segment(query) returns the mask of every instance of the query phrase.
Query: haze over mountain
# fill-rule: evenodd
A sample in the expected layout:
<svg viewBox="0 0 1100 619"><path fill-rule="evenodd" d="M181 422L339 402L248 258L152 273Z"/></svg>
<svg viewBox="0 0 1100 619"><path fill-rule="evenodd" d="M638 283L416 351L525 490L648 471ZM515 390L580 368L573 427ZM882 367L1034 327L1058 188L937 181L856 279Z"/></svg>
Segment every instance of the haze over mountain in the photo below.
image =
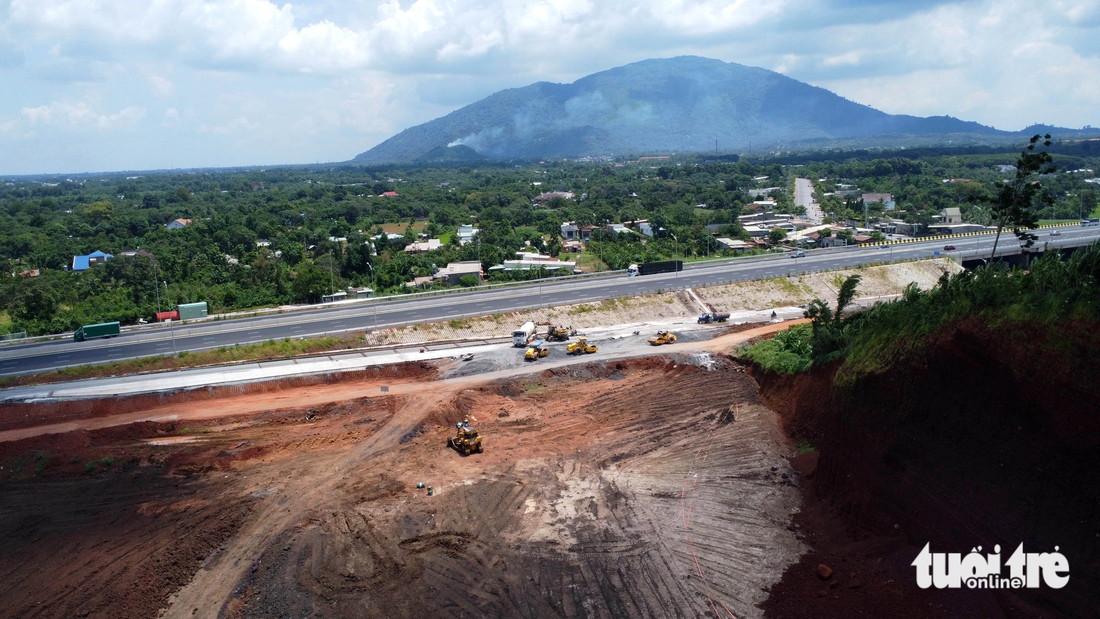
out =
<svg viewBox="0 0 1100 619"><path fill-rule="evenodd" d="M769 70L694 56L646 60L586 76L570 84L540 82L522 88L506 89L430 122L411 127L352 159L358 163L476 159L480 157L511 158L714 151L716 142L722 151L847 139L867 140L888 137L1008 140L1028 133L1031 128L1013 133L947 116L921 117L888 114ZM1067 134L1074 130L1043 127Z"/></svg>

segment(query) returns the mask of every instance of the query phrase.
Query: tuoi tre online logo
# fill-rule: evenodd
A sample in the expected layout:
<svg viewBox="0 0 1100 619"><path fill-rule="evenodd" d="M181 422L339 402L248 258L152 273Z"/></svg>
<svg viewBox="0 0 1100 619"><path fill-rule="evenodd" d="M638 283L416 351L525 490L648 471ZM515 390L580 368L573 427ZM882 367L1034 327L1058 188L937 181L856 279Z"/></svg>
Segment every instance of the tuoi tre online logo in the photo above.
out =
<svg viewBox="0 0 1100 619"><path fill-rule="evenodd" d="M919 588L926 589L933 586L939 589L947 588L1000 589L1040 588L1040 581L1050 588L1060 589L1069 582L1069 566L1067 558L1058 551L1060 547L1056 546L1053 553L1024 553L1023 542L1003 564L1010 569L1007 577L1002 577L1001 552L1000 544L994 547L994 554L980 555L980 545L964 556L959 553L931 553L929 542L912 563L916 570L916 578Z"/></svg>

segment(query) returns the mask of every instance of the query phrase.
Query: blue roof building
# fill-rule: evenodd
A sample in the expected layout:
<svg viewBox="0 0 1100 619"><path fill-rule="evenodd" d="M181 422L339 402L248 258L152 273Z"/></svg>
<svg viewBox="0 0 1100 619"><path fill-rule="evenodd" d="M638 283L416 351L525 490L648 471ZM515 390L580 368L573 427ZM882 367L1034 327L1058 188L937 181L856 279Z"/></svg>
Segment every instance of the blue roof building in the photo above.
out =
<svg viewBox="0 0 1100 619"><path fill-rule="evenodd" d="M74 256L72 266L72 271L83 271L96 264L105 262L113 256L98 250L90 254L81 256Z"/></svg>

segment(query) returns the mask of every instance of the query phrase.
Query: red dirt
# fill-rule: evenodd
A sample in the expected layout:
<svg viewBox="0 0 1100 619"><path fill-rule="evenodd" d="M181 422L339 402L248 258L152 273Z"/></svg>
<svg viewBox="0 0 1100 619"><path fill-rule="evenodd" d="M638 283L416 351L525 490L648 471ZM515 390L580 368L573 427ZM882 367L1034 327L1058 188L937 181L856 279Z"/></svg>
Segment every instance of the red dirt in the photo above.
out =
<svg viewBox="0 0 1100 619"><path fill-rule="evenodd" d="M558 368L520 379L408 382L382 395L373 380L165 405L187 419L133 424L0 442L0 579L1 617L121 617L264 616L703 616L727 608L738 617L757 614L765 590L801 551L794 533L784 528L799 501L774 415L759 402L753 381L721 359L709 370L663 356ZM464 458L444 445L454 423L471 414L485 437L485 453ZM414 488L419 480L435 487L433 498Z"/></svg>
<svg viewBox="0 0 1100 619"><path fill-rule="evenodd" d="M432 379L438 374L436 368L426 363L403 363L338 373L309 375L275 380L124 397L112 397L46 402L0 404L0 431L33 427L81 419L89 419L174 406L179 410L186 404L222 400L235 396L254 394L276 394L291 390L299 390L303 387L372 381L389 384Z"/></svg>
<svg viewBox="0 0 1100 619"><path fill-rule="evenodd" d="M799 376L757 375L765 399L781 416L787 434L816 446L821 455L803 492L805 507L794 520L813 549L773 587L765 608L768 617L849 617L859 615L901 617L1095 617L1100 611L1100 513L1100 436L1096 404L1100 397L1094 350L1084 345L1074 350L1056 336L1031 327L1009 325L995 331L975 321L942 332L916 364L893 368L890 374L863 377L851 391L840 393L832 386L836 365ZM936 552L967 552L975 546L1014 548L1022 541L1030 552L1048 552L1058 545L1071 565L1071 581L1065 588L991 592L987 591L918 589L911 561L928 541ZM837 574L823 582L816 570L825 563Z"/></svg>

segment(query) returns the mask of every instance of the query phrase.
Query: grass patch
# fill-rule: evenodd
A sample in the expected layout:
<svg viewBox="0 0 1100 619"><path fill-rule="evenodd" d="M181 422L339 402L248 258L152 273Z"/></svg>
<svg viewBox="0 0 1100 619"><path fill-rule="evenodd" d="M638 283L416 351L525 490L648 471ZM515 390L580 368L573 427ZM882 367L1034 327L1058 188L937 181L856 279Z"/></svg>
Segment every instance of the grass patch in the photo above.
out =
<svg viewBox="0 0 1100 619"><path fill-rule="evenodd" d="M806 292L804 288L793 282L789 278L783 277L779 277L772 280L779 289L784 293L798 297Z"/></svg>
<svg viewBox="0 0 1100 619"><path fill-rule="evenodd" d="M86 465L85 471L89 473L93 473L101 469L105 470L110 468L117 462L121 460L110 456L106 456L97 460L93 460Z"/></svg>
<svg viewBox="0 0 1100 619"><path fill-rule="evenodd" d="M810 326L804 324L792 327L776 334L774 338L762 341L743 351L742 356L751 360L763 369L783 374L797 374L809 370L813 364L811 343L812 330Z"/></svg>
<svg viewBox="0 0 1100 619"><path fill-rule="evenodd" d="M44 384L103 377L235 363L249 361L258 361L289 358L298 356L358 348L363 345L362 336L341 335L292 340L287 339L194 352L182 351L176 356L154 356L102 364L80 366L44 373L0 378L0 389L25 385Z"/></svg>
<svg viewBox="0 0 1100 619"><path fill-rule="evenodd" d="M798 442L797 447L796 455L802 455L808 453L813 453L817 451L809 442L804 440Z"/></svg>
<svg viewBox="0 0 1100 619"><path fill-rule="evenodd" d="M610 270L607 264L600 259L598 253L586 251L577 255L576 263L578 268L585 272L598 272Z"/></svg>
<svg viewBox="0 0 1100 619"><path fill-rule="evenodd" d="M468 329L471 325L469 320L460 318L461 319L453 319L448 322L448 326L453 329L457 330Z"/></svg>
<svg viewBox="0 0 1100 619"><path fill-rule="evenodd" d="M43 474L50 460L54 458L54 456L48 452L38 451L34 451L33 454L35 476L39 476Z"/></svg>

